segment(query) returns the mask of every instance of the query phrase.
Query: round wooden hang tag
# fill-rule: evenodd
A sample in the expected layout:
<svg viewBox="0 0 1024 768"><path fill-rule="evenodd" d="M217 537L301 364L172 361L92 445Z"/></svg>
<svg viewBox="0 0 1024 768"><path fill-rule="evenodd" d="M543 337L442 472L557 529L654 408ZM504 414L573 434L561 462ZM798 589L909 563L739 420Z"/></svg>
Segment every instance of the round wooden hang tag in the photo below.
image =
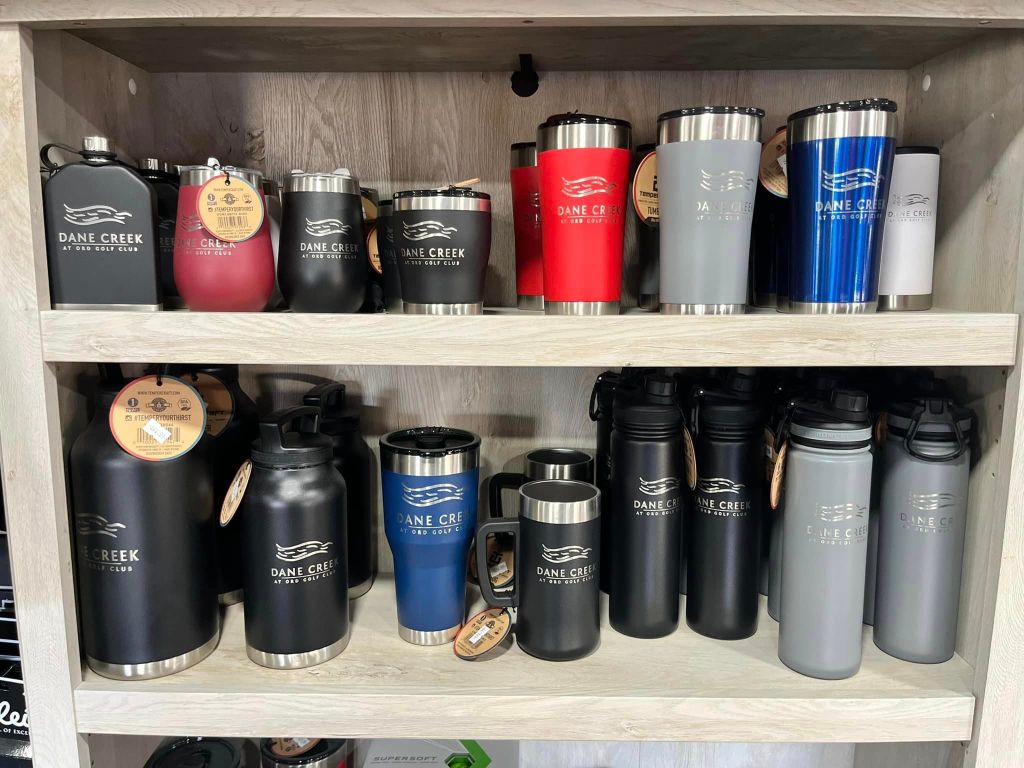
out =
<svg viewBox="0 0 1024 768"><path fill-rule="evenodd" d="M786 167L787 131L783 128L764 144L761 152L759 170L759 179L762 185L770 192L778 197L788 198L788 181Z"/></svg>
<svg viewBox="0 0 1024 768"><path fill-rule="evenodd" d="M197 198L197 211L204 228L217 239L231 243L244 241L254 236L262 226L264 214L264 200L262 194L240 177L221 174L210 179L202 185Z"/></svg>
<svg viewBox="0 0 1024 768"><path fill-rule="evenodd" d="M250 478L253 466L251 459L245 459L238 469L230 485L222 502L220 514L220 524L223 528L232 520L240 506Z"/></svg>
<svg viewBox="0 0 1024 768"><path fill-rule="evenodd" d="M659 198L657 184L656 151L651 151L640 161L634 175L631 192L634 208L637 215L644 223L657 223L659 216Z"/></svg>
<svg viewBox="0 0 1024 768"><path fill-rule="evenodd" d="M272 738L270 750L273 755L277 757L297 757L308 753L320 743L321 739L317 738L309 738L294 737L290 738Z"/></svg>
<svg viewBox="0 0 1024 768"><path fill-rule="evenodd" d="M781 501L786 460L788 453L789 440L782 445L777 455L771 480L769 501L772 510L778 510Z"/></svg>
<svg viewBox="0 0 1024 768"><path fill-rule="evenodd" d="M204 402L198 391L186 382L173 376L149 375L135 379L124 386L115 398L109 413L109 426L113 437L120 447L134 457L148 461L165 461L177 459L190 451L205 434L206 410Z"/></svg>
<svg viewBox="0 0 1024 768"><path fill-rule="evenodd" d="M212 437L218 436L230 422L234 411L234 401L233 396L227 386L219 379L209 374L200 372L191 376L191 383L198 390L205 401L207 413L206 432Z"/></svg>
<svg viewBox="0 0 1024 768"><path fill-rule="evenodd" d="M372 269L378 274L382 273L379 244L379 229L377 225L373 225L371 228L367 237L367 253L369 262Z"/></svg>
<svg viewBox="0 0 1024 768"><path fill-rule="evenodd" d="M687 426L685 424L683 428L684 442L684 454L685 468L687 483L691 491L695 489L697 482L697 471L695 453L695 448L691 434Z"/></svg>

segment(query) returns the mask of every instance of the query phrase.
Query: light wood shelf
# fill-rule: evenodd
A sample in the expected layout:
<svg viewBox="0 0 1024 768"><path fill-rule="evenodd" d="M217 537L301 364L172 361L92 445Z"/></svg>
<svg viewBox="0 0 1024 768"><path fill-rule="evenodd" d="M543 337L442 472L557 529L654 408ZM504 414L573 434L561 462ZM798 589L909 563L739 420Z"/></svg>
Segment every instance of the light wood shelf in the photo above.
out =
<svg viewBox="0 0 1024 768"><path fill-rule="evenodd" d="M781 314L769 311L718 317L676 317L642 312L600 317L564 317L512 310L487 310L483 316L467 317L338 314L45 311L41 313L44 358L49 361L108 362L216 362L252 364L353 364L516 366L717 366L738 365L761 366L1013 365L1015 358L1018 317L1013 314L947 312L893 313L829 317Z"/></svg>
<svg viewBox="0 0 1024 768"><path fill-rule="evenodd" d="M741 741L938 741L970 738L973 716L972 669L959 657L940 665L917 665L895 659L878 651L865 627L863 669L844 682L815 680L790 671L777 658L778 625L763 610L755 637L731 642L706 639L683 626L671 636L657 640L631 639L604 626L600 649L586 659L556 664L532 658L516 647L496 659L476 664L457 659L449 646L426 648L409 645L397 637L393 581L382 577L366 596L353 602L354 623L350 645L339 657L321 666L295 671L268 670L251 663L245 655L242 608L229 607L219 649L202 664L177 675L146 682L114 682L87 671L75 694L78 730L85 733L177 734L255 736L284 733L309 733L337 737Z"/></svg>

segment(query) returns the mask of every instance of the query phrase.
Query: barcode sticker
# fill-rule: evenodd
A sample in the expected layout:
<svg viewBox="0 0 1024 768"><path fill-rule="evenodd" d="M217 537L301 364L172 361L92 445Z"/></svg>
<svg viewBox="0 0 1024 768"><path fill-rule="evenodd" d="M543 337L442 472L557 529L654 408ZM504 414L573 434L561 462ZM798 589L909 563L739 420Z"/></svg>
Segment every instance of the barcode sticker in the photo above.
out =
<svg viewBox="0 0 1024 768"><path fill-rule="evenodd" d="M501 561L495 565L490 567L489 572L492 577L497 577L507 573L509 569L507 565L504 561Z"/></svg>
<svg viewBox="0 0 1024 768"><path fill-rule="evenodd" d="M777 161L782 170L784 175L788 176L788 172L786 156L787 155L783 154L778 157Z"/></svg>
<svg viewBox="0 0 1024 768"><path fill-rule="evenodd" d="M248 219L244 216L238 216L231 215L227 216L217 216L218 227L223 228L228 228L233 229L246 227Z"/></svg>
<svg viewBox="0 0 1024 768"><path fill-rule="evenodd" d="M484 625L475 632L469 639L469 643L474 646L479 644L488 633L490 630L490 626Z"/></svg>
<svg viewBox="0 0 1024 768"><path fill-rule="evenodd" d="M167 429L161 425L155 419L151 419L143 426L142 431L151 436L161 444L165 443L172 435L172 431Z"/></svg>

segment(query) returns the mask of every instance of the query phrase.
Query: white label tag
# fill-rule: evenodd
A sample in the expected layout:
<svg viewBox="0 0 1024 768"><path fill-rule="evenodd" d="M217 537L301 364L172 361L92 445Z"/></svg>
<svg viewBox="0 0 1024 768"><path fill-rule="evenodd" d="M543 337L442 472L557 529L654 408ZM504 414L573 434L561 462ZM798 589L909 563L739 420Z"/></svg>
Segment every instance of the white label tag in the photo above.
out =
<svg viewBox="0 0 1024 768"><path fill-rule="evenodd" d="M788 179L788 173L786 156L787 155L783 154L778 157L777 161L787 179Z"/></svg>
<svg viewBox="0 0 1024 768"><path fill-rule="evenodd" d="M489 569L490 575L493 577L498 577L509 571L508 567L504 561L501 561Z"/></svg>
<svg viewBox="0 0 1024 768"><path fill-rule="evenodd" d="M469 639L469 643L472 645L477 645L488 633L491 628L487 626L483 626L474 633Z"/></svg>
<svg viewBox="0 0 1024 768"><path fill-rule="evenodd" d="M147 433L161 444L163 444L170 437L172 433L161 425L156 420L151 418L143 427L143 431Z"/></svg>
<svg viewBox="0 0 1024 768"><path fill-rule="evenodd" d="M310 743L310 739L298 737L292 737L291 740L295 745L301 749L306 746Z"/></svg>

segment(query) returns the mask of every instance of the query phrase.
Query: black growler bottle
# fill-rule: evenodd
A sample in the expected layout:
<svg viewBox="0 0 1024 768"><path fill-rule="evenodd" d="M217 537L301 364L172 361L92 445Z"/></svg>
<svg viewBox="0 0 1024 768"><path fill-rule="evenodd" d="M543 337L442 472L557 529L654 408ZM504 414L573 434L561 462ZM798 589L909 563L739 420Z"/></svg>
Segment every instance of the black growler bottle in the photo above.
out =
<svg viewBox="0 0 1024 768"><path fill-rule="evenodd" d="M107 309L159 310L161 306L158 265L157 222L157 195L136 170L118 161L105 136L83 137L80 162L58 167L47 155L54 145L67 152L77 151L63 145L46 144L41 151L41 160L52 174L45 184L43 195L51 299L56 309Z"/></svg>
<svg viewBox="0 0 1024 768"><path fill-rule="evenodd" d="M206 456L208 438L180 458L164 461L149 461L130 455L116 443L109 425L109 412L121 385L112 377L101 386L93 420L72 446L70 462L81 629L87 663L98 674L117 679L142 679L171 674L198 663L215 649L219 632L215 566L214 519L212 484Z"/></svg>
<svg viewBox="0 0 1024 768"><path fill-rule="evenodd" d="M179 309L184 307L184 303L179 294L174 281L173 262L174 242L177 214L177 205L179 193L179 177L167 163L155 158L143 158L139 164L139 173L155 189L157 200L157 225L160 283L165 309Z"/></svg>
<svg viewBox="0 0 1024 768"><path fill-rule="evenodd" d="M690 427L695 443L696 484L689 522L686 618L689 626L700 634L719 639L738 639L748 637L756 631L759 593L761 508L764 478L763 461L763 438L764 414L756 395L756 377L740 372L732 372L721 389L697 390Z"/></svg>
<svg viewBox="0 0 1024 768"><path fill-rule="evenodd" d="M600 374L595 382L590 401L589 414L592 421L596 422L595 483L601 494L601 507L610 508L611 491L610 478L612 417L615 392L619 379L619 374L609 370ZM600 561L602 565L599 575L600 589L606 593L610 593L612 564L609 549L612 538L610 513L601 514Z"/></svg>
<svg viewBox="0 0 1024 768"><path fill-rule="evenodd" d="M611 440L612 470L611 474L612 500L608 513L613 517L610 555L615 564L609 598L609 616L612 627L623 634L646 638L662 637L674 631L678 624L681 507L683 458L682 414L675 401L675 382L662 374L648 374L639 388L625 388L616 395Z"/></svg>
<svg viewBox="0 0 1024 768"><path fill-rule="evenodd" d="M242 501L241 519L244 557L243 584L246 597L245 626L247 653L252 661L270 668L293 669L319 664L339 654L347 645L349 634L345 483L332 464L333 451L330 439L318 433L319 410L308 406L279 410L260 420L259 437L252 445L252 473Z"/></svg>
<svg viewBox="0 0 1024 768"><path fill-rule="evenodd" d="M354 408L346 408L346 390L344 384L330 382L313 387L303 398L304 405L316 407L321 412L320 432L331 439L333 447L333 463L345 480L347 495L348 572L349 598L354 599L366 593L372 585L376 571L374 517L371 503L374 473L372 465L372 454L361 433L359 411Z"/></svg>
<svg viewBox="0 0 1024 768"><path fill-rule="evenodd" d="M207 406L207 434L209 438L209 458L212 471L215 509L219 510L238 469L249 456L252 442L258 436L258 415L256 405L240 386L238 365L230 364L217 365L203 365L185 368L180 372L201 394ZM221 603L226 605L242 601L241 541L240 526L217 526L217 556L218 588Z"/></svg>

